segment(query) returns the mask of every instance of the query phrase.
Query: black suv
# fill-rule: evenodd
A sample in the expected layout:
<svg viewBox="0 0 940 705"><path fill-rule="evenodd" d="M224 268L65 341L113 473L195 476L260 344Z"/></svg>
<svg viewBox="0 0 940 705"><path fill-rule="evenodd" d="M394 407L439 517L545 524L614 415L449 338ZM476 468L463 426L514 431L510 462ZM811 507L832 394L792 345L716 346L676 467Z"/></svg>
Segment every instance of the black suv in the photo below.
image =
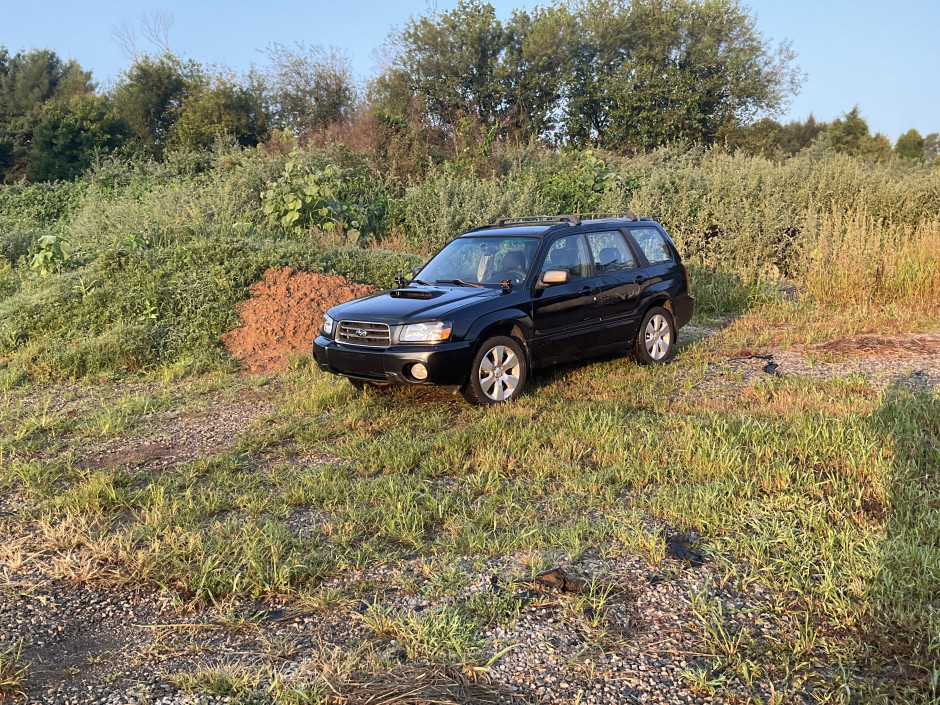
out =
<svg viewBox="0 0 940 705"><path fill-rule="evenodd" d="M397 287L332 307L324 317L322 332L314 343L314 357L322 370L347 377L357 387L392 383L441 385L462 393L470 403L488 405L519 397L531 369L630 346L643 364L667 362L674 353L678 328L689 322L694 308L686 271L675 245L659 223L630 214L593 214L583 221L579 216L501 218L491 225L478 227L454 239L422 267L416 268L410 283L398 276Z"/></svg>

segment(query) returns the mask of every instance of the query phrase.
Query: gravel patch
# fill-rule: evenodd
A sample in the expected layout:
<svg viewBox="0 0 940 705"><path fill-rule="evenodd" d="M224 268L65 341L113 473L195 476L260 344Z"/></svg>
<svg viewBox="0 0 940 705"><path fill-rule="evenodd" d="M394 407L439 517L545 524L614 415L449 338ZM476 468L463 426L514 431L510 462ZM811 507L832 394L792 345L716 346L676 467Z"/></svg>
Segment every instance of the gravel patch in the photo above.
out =
<svg viewBox="0 0 940 705"><path fill-rule="evenodd" d="M238 439L254 421L277 410L277 404L268 400L268 395L260 395L249 390L241 392L237 401L220 398L210 399L204 410L184 413L173 411L143 415L141 425L145 427L147 433L106 441L76 460L77 466L94 468L128 466L140 469L153 469L192 461L205 456L227 451L234 447Z"/></svg>

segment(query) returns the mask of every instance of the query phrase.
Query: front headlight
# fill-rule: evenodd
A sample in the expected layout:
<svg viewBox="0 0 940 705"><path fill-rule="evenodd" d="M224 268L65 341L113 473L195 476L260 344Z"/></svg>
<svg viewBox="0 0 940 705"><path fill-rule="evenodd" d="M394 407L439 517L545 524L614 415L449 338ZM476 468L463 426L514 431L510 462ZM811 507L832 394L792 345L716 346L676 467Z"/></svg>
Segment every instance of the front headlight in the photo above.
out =
<svg viewBox="0 0 940 705"><path fill-rule="evenodd" d="M414 342L431 343L444 341L448 338L451 332L451 324L439 321L432 322L412 324L405 326L402 330L399 340L402 342Z"/></svg>
<svg viewBox="0 0 940 705"><path fill-rule="evenodd" d="M323 335L329 336L332 334L334 326L334 319L327 314L324 314L323 318L322 331Z"/></svg>

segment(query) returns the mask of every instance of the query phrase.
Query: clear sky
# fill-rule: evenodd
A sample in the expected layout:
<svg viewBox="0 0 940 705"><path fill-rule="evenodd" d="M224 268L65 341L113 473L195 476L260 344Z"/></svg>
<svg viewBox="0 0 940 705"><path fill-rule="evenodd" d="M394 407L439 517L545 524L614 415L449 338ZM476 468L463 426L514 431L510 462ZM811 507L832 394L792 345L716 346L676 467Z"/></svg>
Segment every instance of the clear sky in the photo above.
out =
<svg viewBox="0 0 940 705"><path fill-rule="evenodd" d="M429 5L417 0L331 0L272 0L247 2L243 0L89 0L0 0L0 43L10 50L45 46L79 61L101 85L107 85L128 63L109 33L123 22L136 26L142 16L162 10L174 17L169 39L175 51L203 63L218 63L243 71L253 63L264 64L264 47L275 41L289 46L298 41L344 49L361 79L373 74L376 62L374 51L383 43L391 26L404 24L412 14L425 14ZM858 104L873 132L880 131L893 140L913 126L924 134L940 130L940 0L750 0L749 5L765 38L790 40L807 80L782 119L804 119L811 112L820 120L830 121ZM516 7L535 5L527 0L490 0L503 19ZM439 0L439 10L451 9L457 0Z"/></svg>

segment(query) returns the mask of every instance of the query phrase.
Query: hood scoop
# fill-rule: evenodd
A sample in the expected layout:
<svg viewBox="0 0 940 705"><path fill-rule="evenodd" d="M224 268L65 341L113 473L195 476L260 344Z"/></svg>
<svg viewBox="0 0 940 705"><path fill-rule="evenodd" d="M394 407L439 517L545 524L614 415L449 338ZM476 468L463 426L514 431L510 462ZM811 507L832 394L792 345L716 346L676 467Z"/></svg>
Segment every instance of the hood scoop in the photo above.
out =
<svg viewBox="0 0 940 705"><path fill-rule="evenodd" d="M436 291L423 289L403 288L395 289L389 292L390 296L397 298L420 299L428 299L435 298L442 295L443 291Z"/></svg>

